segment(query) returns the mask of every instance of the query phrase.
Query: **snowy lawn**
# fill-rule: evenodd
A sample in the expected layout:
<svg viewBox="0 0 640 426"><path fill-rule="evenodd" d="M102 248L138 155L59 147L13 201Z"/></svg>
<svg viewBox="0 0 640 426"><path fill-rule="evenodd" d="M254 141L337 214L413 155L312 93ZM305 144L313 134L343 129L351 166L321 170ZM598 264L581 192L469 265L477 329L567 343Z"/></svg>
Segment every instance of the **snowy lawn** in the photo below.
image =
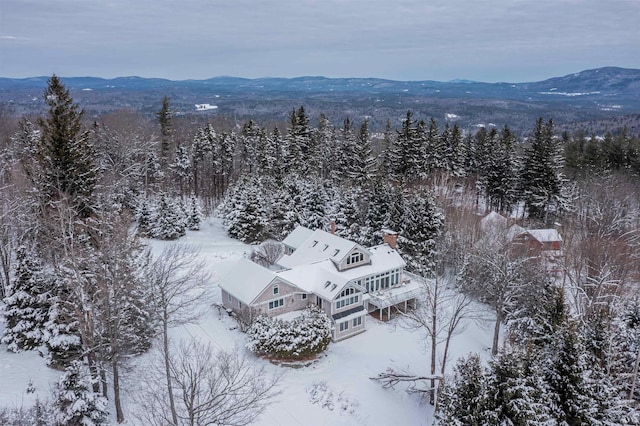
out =
<svg viewBox="0 0 640 426"><path fill-rule="evenodd" d="M178 242L198 246L211 274L215 300L201 301L210 307L205 317L198 323L172 329L172 341L195 339L211 343L214 348L241 351L256 362L267 366L268 371L283 375L280 384L281 395L255 423L261 425L367 425L382 424L405 425L431 425L433 416L432 407L414 395L407 394L402 387L384 390L379 383L369 379L389 368L404 369L417 374L427 374L429 362L421 335L399 327L397 319L384 324L369 315L366 320L367 331L344 341L330 344L329 349L316 360L299 364L294 367L276 365L252 355L245 347L245 335L238 330L234 319L213 305L220 302L220 291L215 284L215 264L223 259L241 256L252 248L228 237L218 219L209 219L203 223L200 231L190 232ZM5 345L0 345L0 408L32 405L37 394L42 399L48 399L50 389L60 373L45 366L44 359L34 352L16 354L8 353ZM488 357L493 323L483 327L470 322L465 332L453 339L449 362L449 371L457 358L471 352L478 352L484 358ZM138 424L131 415L136 406L130 397L136 390L137 377L143 376L155 354L149 353L133 361L131 371L122 386L126 424ZM157 254L166 246L176 242L155 241L151 242L153 253ZM26 394L29 380L33 381L37 392Z"/></svg>

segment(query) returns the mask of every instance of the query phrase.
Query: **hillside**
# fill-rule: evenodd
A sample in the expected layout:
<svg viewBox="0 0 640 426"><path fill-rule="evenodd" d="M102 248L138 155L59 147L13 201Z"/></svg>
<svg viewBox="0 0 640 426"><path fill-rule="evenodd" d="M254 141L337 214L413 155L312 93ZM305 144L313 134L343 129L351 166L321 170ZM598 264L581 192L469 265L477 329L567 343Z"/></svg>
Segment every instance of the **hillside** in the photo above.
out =
<svg viewBox="0 0 640 426"><path fill-rule="evenodd" d="M173 107L183 114L214 115L230 117L239 122L251 118L271 123L283 122L292 108L303 104L313 118L323 111L333 123L339 123L347 116L357 121L366 116L371 117L371 128L381 130L388 119L395 123L410 108L419 117L456 121L464 128L507 124L519 133L527 133L538 116L553 118L561 129L576 127L575 123L587 122L594 131L619 131L623 122L634 132L638 132L637 116L640 112L640 70L606 67L553 78L538 82L514 83L487 83L471 81L398 81L370 78L337 78L313 77L248 79L232 77L217 77L204 80L175 81L155 78L125 77L106 79L91 77L72 77L63 79L73 96L91 117L122 108L129 108L149 115L158 110L163 96L170 96ZM43 112L42 90L46 86L47 76L22 79L0 78L0 106L5 114L18 116ZM218 107L197 111L196 104L207 104Z"/></svg>

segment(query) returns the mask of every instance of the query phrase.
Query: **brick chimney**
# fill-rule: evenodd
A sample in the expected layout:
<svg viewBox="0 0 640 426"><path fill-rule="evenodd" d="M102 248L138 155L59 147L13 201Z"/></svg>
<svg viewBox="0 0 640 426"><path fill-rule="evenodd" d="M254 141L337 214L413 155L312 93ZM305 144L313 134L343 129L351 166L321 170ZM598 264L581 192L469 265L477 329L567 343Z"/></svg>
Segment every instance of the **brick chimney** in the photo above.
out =
<svg viewBox="0 0 640 426"><path fill-rule="evenodd" d="M383 238L383 243L384 243L388 244L391 248L395 250L397 247L397 233L393 231L385 229L382 230Z"/></svg>
<svg viewBox="0 0 640 426"><path fill-rule="evenodd" d="M335 219L332 219L330 223L330 233L333 235L335 235L336 229L336 223Z"/></svg>

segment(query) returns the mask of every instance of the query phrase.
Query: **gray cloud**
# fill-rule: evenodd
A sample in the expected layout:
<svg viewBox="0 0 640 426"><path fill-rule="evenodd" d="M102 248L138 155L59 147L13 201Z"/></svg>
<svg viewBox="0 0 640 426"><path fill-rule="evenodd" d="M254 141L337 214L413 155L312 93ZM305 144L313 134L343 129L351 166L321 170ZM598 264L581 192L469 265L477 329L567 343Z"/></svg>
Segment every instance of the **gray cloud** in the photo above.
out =
<svg viewBox="0 0 640 426"><path fill-rule="evenodd" d="M468 78L490 81L528 81L605 65L613 65L640 68L640 26L640 3L636 0L513 0L509 1L375 0L290 0L268 1L242 0L116 0L99 2L80 0L7 0L0 7L0 75L20 77L45 74L114 76L139 75L180 79L232 75L251 77L313 75L342 76L372 76L399 79L437 79Z"/></svg>

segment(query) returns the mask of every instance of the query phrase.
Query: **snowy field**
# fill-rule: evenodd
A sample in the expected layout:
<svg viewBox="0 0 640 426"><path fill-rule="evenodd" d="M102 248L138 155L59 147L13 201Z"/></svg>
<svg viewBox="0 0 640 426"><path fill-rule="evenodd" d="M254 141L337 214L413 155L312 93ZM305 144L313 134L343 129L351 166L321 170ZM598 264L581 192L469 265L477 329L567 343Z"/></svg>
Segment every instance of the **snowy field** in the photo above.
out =
<svg viewBox="0 0 640 426"><path fill-rule="evenodd" d="M202 226L202 231L190 232L178 242L198 246L211 274L215 300L202 301L210 306L205 317L198 323L172 329L172 341L196 339L211 343L215 348L241 351L256 362L266 365L268 371L283 375L279 385L281 393L255 424L262 425L431 425L433 416L432 407L414 395L407 394L402 388L386 389L370 378L390 367L407 370L417 374L428 374L429 359L419 333L411 332L399 326L396 319L384 324L371 316L367 316L367 331L347 340L332 344L320 358L297 368L278 366L253 356L244 346L244 335L236 328L234 320L223 311L219 312L214 305L220 302L220 292L215 283L216 263L223 259L243 256L251 247L227 237L219 220L210 218ZM32 405L36 397L48 399L50 390L60 373L46 367L43 359L34 352L13 354L6 351L6 345L0 345L0 407L16 407ZM471 352L480 353L483 358L488 357L493 323L481 324L469 322L465 331L453 340L448 366L453 367L457 358ZM125 416L129 425L139 424L130 417L135 407L130 397L136 390L136 378L145 374L147 360L155 355L151 352L136 360L123 385ZM153 252L157 253L172 242L151 241ZM30 380L36 392L26 393Z"/></svg>

